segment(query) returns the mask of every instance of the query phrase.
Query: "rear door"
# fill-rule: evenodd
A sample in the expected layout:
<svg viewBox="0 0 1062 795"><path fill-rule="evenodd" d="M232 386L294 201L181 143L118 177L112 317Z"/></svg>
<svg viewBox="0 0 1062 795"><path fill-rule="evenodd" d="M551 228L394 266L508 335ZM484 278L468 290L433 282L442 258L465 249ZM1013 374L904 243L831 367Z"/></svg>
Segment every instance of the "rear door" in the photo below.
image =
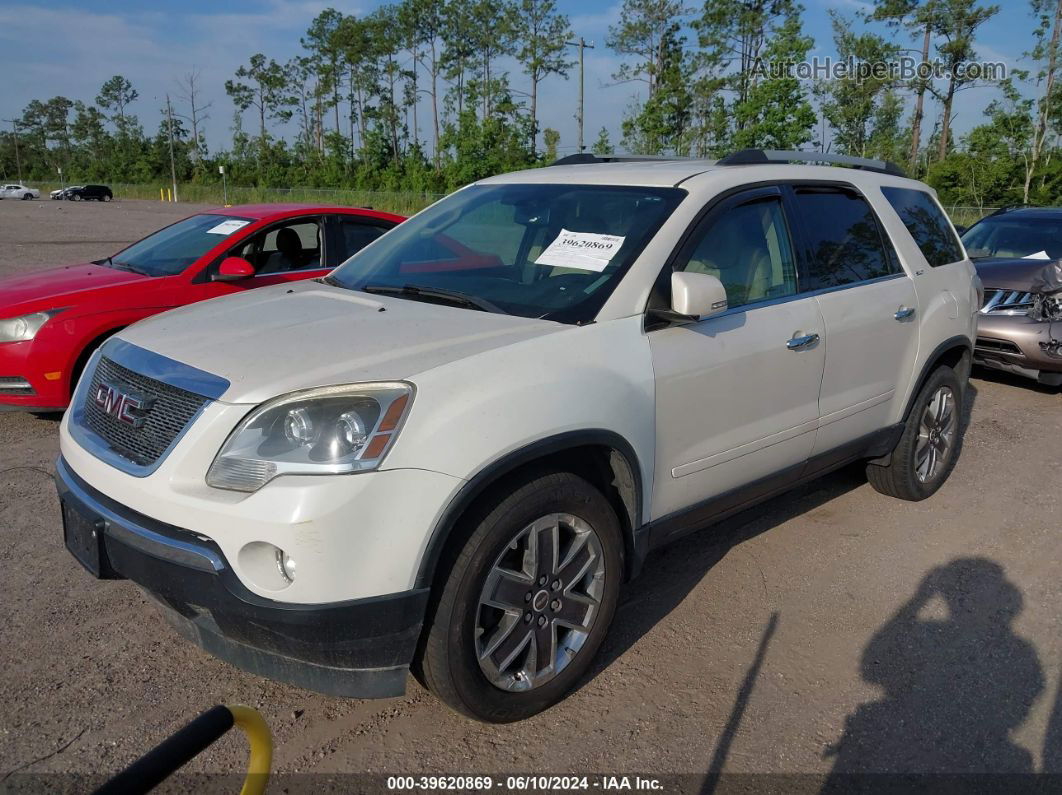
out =
<svg viewBox="0 0 1062 795"><path fill-rule="evenodd" d="M330 239L328 264L330 268L336 267L395 226L395 222L357 215L337 214L329 217Z"/></svg>
<svg viewBox="0 0 1062 795"><path fill-rule="evenodd" d="M736 194L710 210L678 252L673 268L717 275L727 289L729 311L693 324L654 329L648 333L656 379L657 411L657 448L652 511L654 520L734 491L728 498L741 499L736 490L767 477L775 488L798 476L812 449L818 414L818 395L824 367L823 324L815 298L798 293L795 254L781 188L769 187Z"/></svg>
<svg viewBox="0 0 1062 795"><path fill-rule="evenodd" d="M905 272L868 199L852 186L833 184L802 184L791 186L791 198L802 236L803 260L800 290L814 297L824 322L825 366L819 398L820 419L813 454L825 453L890 425L895 402L903 399L902 389L908 382L916 360L919 337L918 300L912 280Z"/></svg>

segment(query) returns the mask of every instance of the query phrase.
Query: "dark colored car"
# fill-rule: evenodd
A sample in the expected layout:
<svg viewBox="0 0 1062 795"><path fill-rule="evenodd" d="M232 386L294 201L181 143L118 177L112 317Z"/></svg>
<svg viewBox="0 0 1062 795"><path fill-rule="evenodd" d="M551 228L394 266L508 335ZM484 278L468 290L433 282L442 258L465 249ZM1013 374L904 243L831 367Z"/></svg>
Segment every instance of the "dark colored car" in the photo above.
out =
<svg viewBox="0 0 1062 795"><path fill-rule="evenodd" d="M110 202L113 198L112 190L108 186L102 185L85 185L83 186L71 186L52 194L52 199L61 199L77 201L86 200L92 200Z"/></svg>
<svg viewBox="0 0 1062 795"><path fill-rule="evenodd" d="M172 308L249 289L322 276L403 220L401 216L366 209L329 206L268 204L220 208L197 214L164 228L106 258L89 263L55 268L0 280L0 410L58 411L66 407L79 375L92 352L111 335L134 322Z"/></svg>
<svg viewBox="0 0 1062 795"><path fill-rule="evenodd" d="M980 312L974 359L981 365L1027 377L1048 385L1062 386L1062 317L1054 318L1054 311L1059 299L1050 292L1050 278L1045 283L1045 275L1062 256L1062 208L1015 208L1000 210L980 220L963 232L962 239L984 285L985 299Z"/></svg>

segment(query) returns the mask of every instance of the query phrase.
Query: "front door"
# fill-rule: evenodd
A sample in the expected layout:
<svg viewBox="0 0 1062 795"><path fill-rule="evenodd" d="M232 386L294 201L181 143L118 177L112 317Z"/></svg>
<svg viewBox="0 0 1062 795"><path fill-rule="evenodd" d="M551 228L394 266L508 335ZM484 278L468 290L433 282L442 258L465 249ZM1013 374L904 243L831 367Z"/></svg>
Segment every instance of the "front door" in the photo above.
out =
<svg viewBox="0 0 1062 795"><path fill-rule="evenodd" d="M674 269L699 271L718 276L727 289L728 312L690 325L672 326L649 332L657 389L657 450L651 518L661 518L769 477L773 485L797 477L813 447L818 416L818 395L825 364L823 322L815 298L799 294L793 243L780 189L768 186L728 198L705 217L679 253Z"/></svg>

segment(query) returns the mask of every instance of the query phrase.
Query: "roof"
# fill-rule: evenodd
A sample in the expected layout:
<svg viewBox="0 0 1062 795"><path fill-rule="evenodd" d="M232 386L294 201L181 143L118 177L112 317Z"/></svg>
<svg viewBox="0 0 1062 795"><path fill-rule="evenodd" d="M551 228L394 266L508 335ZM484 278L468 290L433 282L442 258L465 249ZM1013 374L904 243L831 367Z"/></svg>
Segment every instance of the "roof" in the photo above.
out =
<svg viewBox="0 0 1062 795"><path fill-rule="evenodd" d="M986 218L1015 217L1058 220L1062 215L1062 207L1016 207L1012 208L1004 208L988 215Z"/></svg>
<svg viewBox="0 0 1062 795"><path fill-rule="evenodd" d="M213 208L202 211L206 213L262 220L293 214L319 212L328 212L389 219L402 219L404 216L372 209L324 204L275 203L239 205Z"/></svg>
<svg viewBox="0 0 1062 795"><path fill-rule="evenodd" d="M479 184L528 183L550 184L557 183L617 185L634 185L664 187L672 187L695 175L722 167L717 166L714 160L688 160L665 160L629 161L553 166L509 173L481 180Z"/></svg>

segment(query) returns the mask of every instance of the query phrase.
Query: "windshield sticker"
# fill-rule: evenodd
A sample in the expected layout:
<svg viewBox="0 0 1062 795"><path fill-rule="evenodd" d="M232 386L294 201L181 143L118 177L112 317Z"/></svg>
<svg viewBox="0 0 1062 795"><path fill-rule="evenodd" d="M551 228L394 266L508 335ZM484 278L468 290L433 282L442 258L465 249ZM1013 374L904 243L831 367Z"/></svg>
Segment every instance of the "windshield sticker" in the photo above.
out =
<svg viewBox="0 0 1062 795"><path fill-rule="evenodd" d="M1042 251L1030 254L1023 257L1024 259L1039 260L1049 260L1050 258L1046 251L1042 249Z"/></svg>
<svg viewBox="0 0 1062 795"><path fill-rule="evenodd" d="M562 229L557 237L540 255L534 263L540 265L571 268L599 272L605 269L624 243L625 237L605 234L574 232Z"/></svg>
<svg viewBox="0 0 1062 795"><path fill-rule="evenodd" d="M250 221L233 219L227 220L207 230L207 234L229 235L250 223Z"/></svg>

